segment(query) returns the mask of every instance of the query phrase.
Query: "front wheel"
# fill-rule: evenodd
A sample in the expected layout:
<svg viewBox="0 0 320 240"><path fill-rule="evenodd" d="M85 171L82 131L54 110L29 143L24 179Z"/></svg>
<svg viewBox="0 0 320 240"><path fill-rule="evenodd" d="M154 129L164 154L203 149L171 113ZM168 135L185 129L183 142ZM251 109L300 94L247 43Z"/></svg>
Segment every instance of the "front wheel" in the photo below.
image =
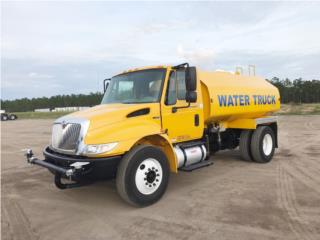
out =
<svg viewBox="0 0 320 240"><path fill-rule="evenodd" d="M139 145L126 154L120 163L117 171L116 182L118 193L125 201L133 205L141 207L151 205L160 199L165 192L168 184L170 171L168 161L165 155L161 149L150 145Z"/></svg>
<svg viewBox="0 0 320 240"><path fill-rule="evenodd" d="M1 115L1 121L7 121L8 120L8 116L5 114L3 115Z"/></svg>

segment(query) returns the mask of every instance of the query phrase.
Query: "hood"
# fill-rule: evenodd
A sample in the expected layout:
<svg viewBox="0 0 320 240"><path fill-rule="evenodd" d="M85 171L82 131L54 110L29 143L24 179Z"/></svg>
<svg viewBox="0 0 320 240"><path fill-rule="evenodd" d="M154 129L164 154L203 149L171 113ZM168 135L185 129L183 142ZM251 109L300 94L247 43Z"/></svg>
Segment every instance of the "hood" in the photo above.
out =
<svg viewBox="0 0 320 240"><path fill-rule="evenodd" d="M161 133L161 126L160 107L159 103L145 103L143 104L106 104L93 107L92 108L77 112L61 117L54 122L58 123L62 123L62 130L65 123L72 123L81 124L81 128L79 136L79 149L83 149L84 145L97 144L103 144L117 142L119 146L110 154L122 154L130 148L134 142L142 137Z"/></svg>
<svg viewBox="0 0 320 240"><path fill-rule="evenodd" d="M128 115L142 109L146 109L150 108L150 103L148 104L107 104L99 105L80 111L67 115L67 117L74 118L78 118L85 119L90 121L90 128L94 128L94 129L102 127L126 120Z"/></svg>
<svg viewBox="0 0 320 240"><path fill-rule="evenodd" d="M106 104L100 105L81 111L70 114L65 117L70 118L77 118L89 120L90 122L89 130L95 130L102 127L109 126L116 123L124 121L138 115L142 116L143 115L148 115L150 110L159 105L158 103L147 103L145 104Z"/></svg>

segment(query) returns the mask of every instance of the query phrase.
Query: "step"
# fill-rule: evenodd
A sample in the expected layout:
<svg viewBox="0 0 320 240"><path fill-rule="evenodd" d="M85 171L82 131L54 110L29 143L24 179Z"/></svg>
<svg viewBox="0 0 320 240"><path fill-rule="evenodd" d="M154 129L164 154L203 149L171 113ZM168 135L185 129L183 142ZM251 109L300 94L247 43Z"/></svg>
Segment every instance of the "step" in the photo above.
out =
<svg viewBox="0 0 320 240"><path fill-rule="evenodd" d="M210 166L211 165L214 163L212 160L204 160L206 161L202 161L198 163L190 165L185 167L179 168L179 170L183 171L190 172L197 169Z"/></svg>
<svg viewBox="0 0 320 240"><path fill-rule="evenodd" d="M178 144L179 147L184 148L189 148L198 146L203 145L206 143L199 141L195 141L197 142L192 142L182 143Z"/></svg>

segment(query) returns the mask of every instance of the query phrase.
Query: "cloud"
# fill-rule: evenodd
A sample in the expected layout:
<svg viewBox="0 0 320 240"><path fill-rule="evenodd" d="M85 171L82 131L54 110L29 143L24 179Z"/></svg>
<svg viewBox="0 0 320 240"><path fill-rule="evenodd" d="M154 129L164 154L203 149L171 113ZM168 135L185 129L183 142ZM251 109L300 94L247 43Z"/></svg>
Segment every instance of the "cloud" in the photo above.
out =
<svg viewBox="0 0 320 240"><path fill-rule="evenodd" d="M202 69L209 69L213 67L214 65L214 58L215 54L213 49L208 48L204 48L188 49L186 50L183 46L179 44L177 47L177 55L181 58L197 66L202 67Z"/></svg>
<svg viewBox="0 0 320 240"><path fill-rule="evenodd" d="M28 77L36 79L47 79L54 78L54 76L48 74L44 74L33 72L32 72L28 74Z"/></svg>
<svg viewBox="0 0 320 240"><path fill-rule="evenodd" d="M101 80L127 69L146 65L177 64L187 61L205 70L213 70L217 69L234 70L235 66L242 65L255 64L260 75L267 77L274 76L296 78L320 78L320 31L316 31L320 25L320 3L241 2L200 2L168 3L156 2L152 3L140 2L129 3L117 2L4 2L2 14L1 77L3 98L30 97L67 93L96 91L101 90ZM22 87L37 85L36 90L31 87Z"/></svg>
<svg viewBox="0 0 320 240"><path fill-rule="evenodd" d="M189 19L187 20L171 20L163 22L149 22L145 23L145 24L137 29L137 30L142 32L148 34L158 33L163 31L168 32L170 32L178 30L178 31L185 30L187 29L195 26L195 22Z"/></svg>

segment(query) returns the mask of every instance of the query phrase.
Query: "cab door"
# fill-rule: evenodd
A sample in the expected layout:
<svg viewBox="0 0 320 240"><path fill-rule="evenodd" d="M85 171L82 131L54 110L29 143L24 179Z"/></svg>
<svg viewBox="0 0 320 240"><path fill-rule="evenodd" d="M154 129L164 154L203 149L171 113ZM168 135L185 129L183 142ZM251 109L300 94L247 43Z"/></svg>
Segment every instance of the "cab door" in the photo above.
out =
<svg viewBox="0 0 320 240"><path fill-rule="evenodd" d="M191 103L189 107L186 101L186 96L185 69L181 69L177 70L173 70L169 73L169 77L166 88L166 92L165 97L161 104L162 126L163 130L167 133L172 142L172 143L188 141L201 138L203 134L203 112L202 106L199 102L199 92L198 94L198 98L196 103Z"/></svg>

